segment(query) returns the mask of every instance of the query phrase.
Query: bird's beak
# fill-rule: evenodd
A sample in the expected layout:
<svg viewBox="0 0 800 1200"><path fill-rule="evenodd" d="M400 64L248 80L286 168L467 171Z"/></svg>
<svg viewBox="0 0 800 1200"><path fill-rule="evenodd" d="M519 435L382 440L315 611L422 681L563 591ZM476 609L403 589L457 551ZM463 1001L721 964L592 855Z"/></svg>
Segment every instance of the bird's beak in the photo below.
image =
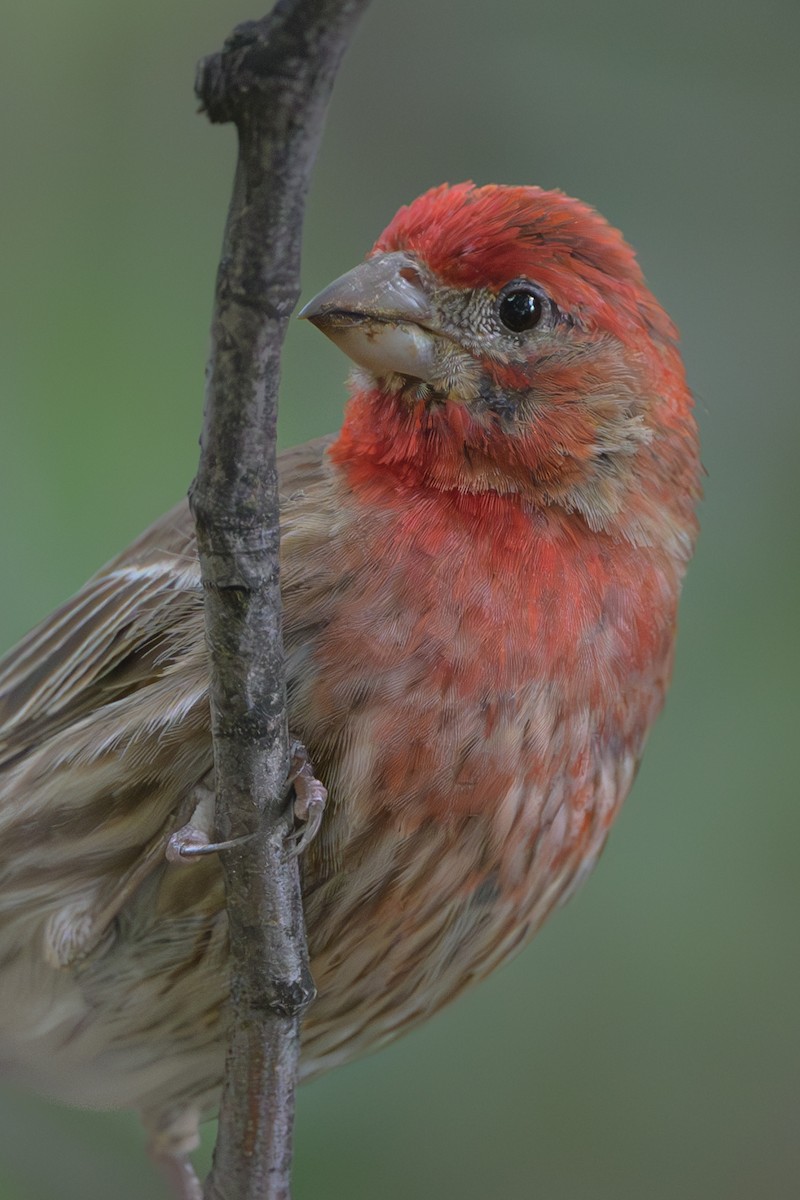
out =
<svg viewBox="0 0 800 1200"><path fill-rule="evenodd" d="M375 255L336 280L305 305L298 316L313 323L355 362L379 376L393 372L428 382L436 372L438 339L433 324L435 316L418 262L403 251Z"/></svg>

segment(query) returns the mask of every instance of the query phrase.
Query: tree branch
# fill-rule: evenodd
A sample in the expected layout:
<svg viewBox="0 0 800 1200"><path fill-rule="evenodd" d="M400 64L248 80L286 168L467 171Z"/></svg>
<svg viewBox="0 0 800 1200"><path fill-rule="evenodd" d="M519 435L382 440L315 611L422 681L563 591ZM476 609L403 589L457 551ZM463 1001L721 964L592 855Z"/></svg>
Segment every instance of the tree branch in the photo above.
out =
<svg viewBox="0 0 800 1200"><path fill-rule="evenodd" d="M285 788L289 759L278 573L279 517L275 446L280 353L288 320L298 298L301 228L306 194L336 70L355 24L369 0L281 0L266 18L238 26L221 51L200 62L195 89L211 122L235 122L239 136L239 156L216 285L200 466L189 497L197 528L211 669L211 702L217 799L217 836L221 841L256 832L255 837L223 853L231 952L231 1022L217 1144L205 1194L207 1200L281 1200L288 1198L300 1016L315 994L307 959L297 860L285 850L291 823Z"/></svg>

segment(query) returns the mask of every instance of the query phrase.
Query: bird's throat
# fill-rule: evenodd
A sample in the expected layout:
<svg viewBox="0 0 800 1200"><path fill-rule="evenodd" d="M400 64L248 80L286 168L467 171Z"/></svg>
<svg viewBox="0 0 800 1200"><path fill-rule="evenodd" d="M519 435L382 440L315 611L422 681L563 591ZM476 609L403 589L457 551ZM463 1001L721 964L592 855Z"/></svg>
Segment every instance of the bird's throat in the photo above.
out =
<svg viewBox="0 0 800 1200"><path fill-rule="evenodd" d="M426 488L462 494L488 494L524 497L531 475L528 466L510 461L502 441L508 446L508 435L496 433L488 423L481 421L466 403L427 396L416 398L406 390L391 390L378 387L356 390L347 405L342 430L330 450L331 459L346 472L351 484L358 489L389 480L398 488Z"/></svg>

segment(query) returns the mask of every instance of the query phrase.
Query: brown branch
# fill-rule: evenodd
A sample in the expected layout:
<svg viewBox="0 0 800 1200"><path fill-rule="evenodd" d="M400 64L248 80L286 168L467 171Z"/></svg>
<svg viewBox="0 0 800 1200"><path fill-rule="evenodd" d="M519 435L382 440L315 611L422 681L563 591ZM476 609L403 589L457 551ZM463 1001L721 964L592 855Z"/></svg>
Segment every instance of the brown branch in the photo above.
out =
<svg viewBox="0 0 800 1200"><path fill-rule="evenodd" d="M356 22L369 0L281 0L266 18L237 27L221 51L199 64L196 92L211 122L235 122L239 136L239 156L217 279L200 466L191 493L205 594L206 629L211 661L211 700L217 797L217 837L224 840L255 832L258 836L223 853L231 952L231 1022L217 1144L205 1194L207 1200L277 1200L288 1197L300 1018L314 994L307 958L297 861L284 847L292 823L285 796L288 765L287 728L278 567L279 521L275 443L280 352L289 317L298 299L301 228L305 199L335 73Z"/></svg>

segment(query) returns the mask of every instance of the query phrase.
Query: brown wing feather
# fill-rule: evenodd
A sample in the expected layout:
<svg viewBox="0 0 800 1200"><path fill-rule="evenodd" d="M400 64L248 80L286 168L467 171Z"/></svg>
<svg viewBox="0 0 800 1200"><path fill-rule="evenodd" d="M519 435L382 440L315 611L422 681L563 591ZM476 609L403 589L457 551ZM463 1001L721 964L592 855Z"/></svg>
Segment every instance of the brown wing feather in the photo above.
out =
<svg viewBox="0 0 800 1200"><path fill-rule="evenodd" d="M42 622L0 662L0 764L98 706L107 703L143 684L152 673L168 631L202 604L188 510L185 503L164 516L123 554L106 565L73 597Z"/></svg>
<svg viewBox="0 0 800 1200"><path fill-rule="evenodd" d="M44 620L0 661L0 764L101 704L105 704L147 684L169 659L170 632L185 628L185 622L200 607L201 597L193 523L185 499L151 526L122 553L103 567L79 592ZM328 436L291 449L279 456L279 477L283 503L290 508L292 498L319 478L323 454L331 440Z"/></svg>
<svg viewBox="0 0 800 1200"><path fill-rule="evenodd" d="M87 955L107 933L115 917L147 877L165 864L164 847L171 832L190 817L194 789L212 768L202 598L192 519L185 501L164 516L89 581L80 592L38 626L0 662L0 859L9 890L29 895L25 906L16 910L27 931L6 934L18 944L41 934L43 958L64 967ZM330 439L320 439L280 456L282 526L292 532L298 512L312 508L325 475L324 452Z"/></svg>

